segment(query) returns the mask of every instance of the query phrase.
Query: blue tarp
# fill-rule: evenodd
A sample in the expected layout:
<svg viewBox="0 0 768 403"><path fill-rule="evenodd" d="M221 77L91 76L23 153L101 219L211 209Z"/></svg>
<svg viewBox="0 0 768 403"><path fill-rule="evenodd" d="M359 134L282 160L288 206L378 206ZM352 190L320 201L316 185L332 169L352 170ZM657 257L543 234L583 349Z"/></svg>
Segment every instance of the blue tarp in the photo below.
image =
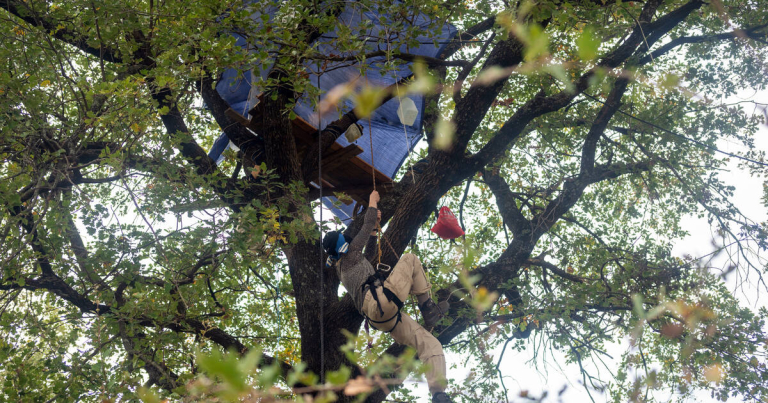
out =
<svg viewBox="0 0 768 403"><path fill-rule="evenodd" d="M370 130L373 140L375 168L391 178L401 166L408 153L420 139L424 104L424 96L409 94L418 109L418 115L413 125L405 126L396 114L400 101L392 99L377 109L370 118ZM348 62L326 63L318 74L315 61L306 62L311 84L320 88L323 98L330 89L364 75L358 82L374 86L386 87L412 74L410 64L403 64L394 69L384 70L385 57L368 58L363 66L360 62ZM260 86L272 66L243 72L234 69L225 70L216 88L232 109L244 115L255 105L257 96L262 92ZM365 53L380 50L388 43L402 43L400 30L390 30L393 25L386 14L362 10L354 3L348 3L337 19L345 25L351 28L351 32L357 32L367 26L367 34L371 39ZM413 24L427 32L440 32L435 36L421 36L416 38L419 45L415 47L400 46L399 52L436 58L443 47L456 33L456 28L449 24L438 25L422 14L413 19ZM336 113L329 113L319 119L314 109L312 100L301 97L293 111L315 127L323 128L340 116ZM363 136L355 143L364 150L358 157L371 164L369 132L369 119L362 119L358 122L362 127ZM318 49L322 54L343 56L350 54L338 50L333 45L336 32L325 34L318 40ZM334 214L344 221L350 220L353 206L332 207L335 198L324 198L324 204L332 208ZM215 160L221 161L221 154L229 142L223 134L208 154ZM339 108L343 113L355 107L348 98ZM239 45L246 47L246 40L236 35ZM349 145L342 135L337 142L343 146ZM379 38L389 38L383 45Z"/></svg>

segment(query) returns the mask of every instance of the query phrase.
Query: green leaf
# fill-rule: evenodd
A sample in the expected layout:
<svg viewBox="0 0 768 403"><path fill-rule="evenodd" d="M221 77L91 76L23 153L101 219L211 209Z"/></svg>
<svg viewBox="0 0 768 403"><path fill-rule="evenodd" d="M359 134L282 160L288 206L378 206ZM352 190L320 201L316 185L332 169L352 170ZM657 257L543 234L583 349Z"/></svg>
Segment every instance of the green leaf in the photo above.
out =
<svg viewBox="0 0 768 403"><path fill-rule="evenodd" d="M529 61L535 60L542 56L549 54L549 36L539 24L529 24L527 34L522 39L526 44L524 52L524 60Z"/></svg>
<svg viewBox="0 0 768 403"><path fill-rule="evenodd" d="M579 37L576 39L576 43L578 50L578 55L581 60L586 61L591 61L596 58L600 43L600 38L597 36L594 28L590 26L586 26Z"/></svg>
<svg viewBox="0 0 768 403"><path fill-rule="evenodd" d="M434 147L440 150L449 150L452 146L454 142L455 126L451 121L440 119L437 123L435 127L435 136L433 142Z"/></svg>
<svg viewBox="0 0 768 403"><path fill-rule="evenodd" d="M346 366L342 366L339 370L333 371L326 374L327 381L334 385L339 385L343 384L348 381L351 374L351 370Z"/></svg>
<svg viewBox="0 0 768 403"><path fill-rule="evenodd" d="M544 71L549 72L552 76L565 85L567 91L572 92L576 89L575 88L562 65L557 64L553 65L548 65L544 67Z"/></svg>
<svg viewBox="0 0 768 403"><path fill-rule="evenodd" d="M137 389L137 394L143 403L161 403L161 399L152 389L148 388L142 386Z"/></svg>
<svg viewBox="0 0 768 403"><path fill-rule="evenodd" d="M211 376L221 380L235 391L240 392L245 391L247 385L245 382L246 374L240 368L237 361L237 358L234 353L229 353L222 355L218 350L214 350L209 354L198 353L197 358L200 367Z"/></svg>
<svg viewBox="0 0 768 403"><path fill-rule="evenodd" d="M356 115L361 118L367 118L372 114L374 110L380 106L383 99L386 95L386 89L367 85L362 88L362 90L353 97L355 108L354 110Z"/></svg>

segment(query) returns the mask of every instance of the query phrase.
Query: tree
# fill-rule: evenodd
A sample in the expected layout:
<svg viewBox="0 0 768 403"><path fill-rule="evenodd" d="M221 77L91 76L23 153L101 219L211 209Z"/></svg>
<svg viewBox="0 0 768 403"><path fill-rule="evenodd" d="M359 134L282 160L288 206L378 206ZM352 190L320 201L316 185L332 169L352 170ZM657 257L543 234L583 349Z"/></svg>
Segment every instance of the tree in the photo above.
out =
<svg viewBox="0 0 768 403"><path fill-rule="evenodd" d="M616 400L652 400L654 387L686 394L703 387L719 398L737 395L756 400L767 398L765 310L744 309L716 276L698 261L671 257L671 244L685 234L679 223L685 214L705 215L735 253L732 270L764 289L766 224L753 222L730 203L731 189L717 177L729 157L754 175L766 175L764 155L752 142L763 117L723 101L742 89L765 90L768 5L754 0L701 0L484 2L427 0L410 4L372 0L344 3L291 0L248 4L207 1L56 2L4 0L1 83L2 310L0 326L4 400L132 399L142 383L169 397L197 393L185 387L202 369L246 390L233 357L220 358L220 348L247 355L263 385L282 382L312 390L318 376L342 384L351 376L376 373L396 385L403 374L385 363L413 370L409 353L380 334L371 354L365 354L362 320L331 270L323 272L318 226L312 215L320 194L309 184L316 176L317 156L366 112L342 110L333 128L321 127L318 142L301 161L291 129L291 110L298 97L315 97L303 64L311 60L325 69L407 43L425 32L403 23L418 13L457 25L461 32L404 87L428 86L424 131L426 145L408 163L380 203L385 227L379 248L372 239L367 258L393 264L410 245L430 268L438 299L450 299L451 310L437 331L441 342L470 354L483 363L462 398L469 402L503 398L488 351L499 344L537 348L561 350L574 363L602 355L606 344L631 334L634 346L613 379L597 380L584 370L584 384L610 389ZM222 69L272 63L261 107L265 171L254 182L244 155L253 155L254 135L225 113L227 106L213 87ZM346 6L384 10L391 16L396 45L372 42L351 31L337 41L352 57L324 54L316 49L317 38L341 25L336 16ZM431 215L441 201L453 207L468 226L468 237L456 246L427 237ZM242 150L219 167L204 152L221 130ZM414 60L407 52L381 52L393 66ZM744 152L725 156L716 148L725 141L742 144ZM258 50L243 53L228 33L240 33ZM251 18L254 11L276 6L275 18ZM390 389L377 386L366 399L381 402ZM391 89L371 89L379 99L397 96ZM366 94L347 94L363 104ZM377 358L382 351L401 360ZM356 399L339 391L341 402ZM359 218L347 230L354 235Z"/></svg>

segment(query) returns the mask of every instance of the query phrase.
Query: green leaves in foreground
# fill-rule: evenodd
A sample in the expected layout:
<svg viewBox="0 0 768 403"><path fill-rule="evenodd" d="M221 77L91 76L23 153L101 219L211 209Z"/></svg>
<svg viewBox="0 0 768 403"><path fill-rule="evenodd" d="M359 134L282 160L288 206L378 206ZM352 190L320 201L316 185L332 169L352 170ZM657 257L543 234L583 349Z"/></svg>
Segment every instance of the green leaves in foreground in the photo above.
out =
<svg viewBox="0 0 768 403"><path fill-rule="evenodd" d="M594 27L586 26L583 30L580 36L576 39L576 43L578 50L578 55L581 60L586 62L594 60L597 56L600 42L600 38L596 34Z"/></svg>
<svg viewBox="0 0 768 403"><path fill-rule="evenodd" d="M320 384L318 375L306 371L306 363L301 362L294 366L284 379L280 378L282 369L276 360L272 365L259 365L263 357L259 350L253 350L242 356L234 351L222 353L218 348L208 352L196 352L196 361L201 373L195 380L182 387L194 401L213 399L224 402L258 401L264 402L311 401L315 403L336 401L340 393L350 396L364 397L377 387L400 381L396 380L384 380L379 374L398 373L400 378L406 378L411 371L421 372L415 356L415 351L410 349L398 358L387 356L380 357L367 371L367 376L360 375L353 377L352 369L345 366L333 371L327 371L325 375L326 383ZM163 401L158 391L144 387L137 389L137 394L143 403L159 403ZM349 352L354 351L354 339L349 342ZM356 361L360 359L352 354L351 358Z"/></svg>

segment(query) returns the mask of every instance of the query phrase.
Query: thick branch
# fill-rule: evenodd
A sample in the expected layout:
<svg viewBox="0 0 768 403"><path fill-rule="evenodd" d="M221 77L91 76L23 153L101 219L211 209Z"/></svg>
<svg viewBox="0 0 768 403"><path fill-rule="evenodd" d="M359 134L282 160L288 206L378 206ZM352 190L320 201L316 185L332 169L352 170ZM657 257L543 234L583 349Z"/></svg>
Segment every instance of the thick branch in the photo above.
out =
<svg viewBox="0 0 768 403"><path fill-rule="evenodd" d="M88 38L77 32L68 28L62 28L57 21L52 21L45 17L38 15L35 11L30 8L29 3L20 2L15 0L5 0L0 3L0 7L6 10L13 15L23 20L32 26L42 30L47 34L50 33L55 38L73 46L91 55L109 62L121 63L122 59L114 49L103 47L96 48L88 45Z"/></svg>
<svg viewBox="0 0 768 403"><path fill-rule="evenodd" d="M203 176L209 175L213 176L208 183L222 200L229 204L233 209L238 210L234 200L235 187L232 180L221 174L215 163L195 141L191 135L178 108L170 90L162 89L153 93L153 98L158 104L160 110L167 111L160 116L168 134L179 139L180 152L196 169L197 174Z"/></svg>
<svg viewBox="0 0 768 403"><path fill-rule="evenodd" d="M451 152L455 155L463 156L466 147L476 130L505 84L507 80L499 80L487 86L474 86L456 104L453 121L456 126L456 141ZM517 65L523 61L524 44L511 34L508 39L500 41L491 51L483 66L483 71L492 68L506 68Z"/></svg>
<svg viewBox="0 0 768 403"><path fill-rule="evenodd" d="M375 51L362 55L358 54L349 56L327 56L320 54L316 54L307 58L312 59L339 62L365 60L377 57L388 57L388 59L398 59L410 62L418 60L424 62L428 67L443 66L455 66L464 67L470 64L469 62L464 60L453 60L449 61L438 58L424 56L405 53L396 53L384 51Z"/></svg>
<svg viewBox="0 0 768 403"><path fill-rule="evenodd" d="M225 113L229 106L216 89L213 79L207 75L200 83L198 87L205 103L216 121L232 142L247 156L253 156L264 152L264 144L263 140L250 131L244 126L238 122L232 119Z"/></svg>
<svg viewBox="0 0 768 403"><path fill-rule="evenodd" d="M689 44L727 40L734 40L740 38L747 38L760 41L765 41L768 37L768 32L757 32L761 29L766 27L763 25L754 27L743 30L736 30L724 33L709 35L689 36L677 38L665 44L639 60L638 65L644 65L664 55L670 51L682 45Z"/></svg>
<svg viewBox="0 0 768 403"><path fill-rule="evenodd" d="M568 273L567 271L561 269L553 264L546 261L542 258L532 258L528 259L526 263L532 265L540 267L549 271L561 277L574 282L584 283L585 279Z"/></svg>
<svg viewBox="0 0 768 403"><path fill-rule="evenodd" d="M586 175L592 172L594 168L596 148L598 140L603 134L609 122L622 105L621 100L627 88L629 82L628 78L621 77L617 79L607 99L601 108L591 126L582 148L581 165L580 170L582 175Z"/></svg>
<svg viewBox="0 0 768 403"><path fill-rule="evenodd" d="M514 196L505 180L500 176L498 171L492 169L483 171L483 178L495 197L497 205L506 225L509 225L512 232L515 237L520 236L524 229L530 226L530 222L526 219L518 207L515 201Z"/></svg>

